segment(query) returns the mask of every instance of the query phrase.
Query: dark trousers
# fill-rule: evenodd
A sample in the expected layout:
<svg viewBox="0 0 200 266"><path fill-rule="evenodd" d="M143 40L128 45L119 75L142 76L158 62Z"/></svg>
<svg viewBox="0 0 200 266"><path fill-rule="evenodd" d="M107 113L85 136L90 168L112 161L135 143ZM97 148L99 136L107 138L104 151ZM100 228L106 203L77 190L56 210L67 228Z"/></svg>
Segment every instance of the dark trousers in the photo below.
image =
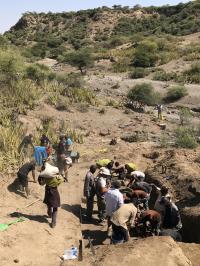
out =
<svg viewBox="0 0 200 266"><path fill-rule="evenodd" d="M89 196L91 197L87 197L86 200L87 200L86 204L87 210L86 209L86 214L88 218L92 218L93 211L94 205L94 196Z"/></svg>
<svg viewBox="0 0 200 266"><path fill-rule="evenodd" d="M112 222L112 227L113 233L112 238L113 244L115 244L123 242L127 242L129 238L129 235L128 230L127 230L121 226L118 226L113 223Z"/></svg>
<svg viewBox="0 0 200 266"><path fill-rule="evenodd" d="M106 204L104 196L100 195L97 195L97 201L98 211L98 215L100 220L104 220L106 217Z"/></svg>

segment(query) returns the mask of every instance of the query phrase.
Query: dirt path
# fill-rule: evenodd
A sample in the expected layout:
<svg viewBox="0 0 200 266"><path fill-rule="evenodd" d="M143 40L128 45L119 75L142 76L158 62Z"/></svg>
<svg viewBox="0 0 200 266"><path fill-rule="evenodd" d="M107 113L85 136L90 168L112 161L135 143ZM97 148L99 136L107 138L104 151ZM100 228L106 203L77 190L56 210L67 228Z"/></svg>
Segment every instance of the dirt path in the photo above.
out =
<svg viewBox="0 0 200 266"><path fill-rule="evenodd" d="M15 193L10 193L7 189L8 181L3 184L3 196L0 201L1 211L1 222L9 222L15 219L10 217L9 214L13 212L13 216L17 216L16 210L21 215L27 218L26 221L10 226L8 230L0 233L0 257L1 265L8 266L15 265L14 260L19 261L19 266L37 266L35 265L53 266L60 265L60 257L63 253L64 249L70 248L73 245L77 247L81 236L79 217L79 212L81 199L80 186L79 177L77 174L76 164L71 172L70 183L62 184L59 188L62 204L61 208L59 209L57 225L55 229L51 229L49 225L49 220L46 215L46 206L40 201L29 207L25 208L23 207L38 199L43 200L44 192L44 187L40 187L38 184L30 183L30 186L32 191L30 199L27 199Z"/></svg>

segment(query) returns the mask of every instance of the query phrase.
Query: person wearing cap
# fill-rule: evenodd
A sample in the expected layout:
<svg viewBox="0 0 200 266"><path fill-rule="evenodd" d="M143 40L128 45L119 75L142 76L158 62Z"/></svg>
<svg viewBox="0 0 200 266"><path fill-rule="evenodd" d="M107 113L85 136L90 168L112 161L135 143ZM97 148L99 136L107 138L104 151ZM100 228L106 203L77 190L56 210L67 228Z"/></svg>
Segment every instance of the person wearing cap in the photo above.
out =
<svg viewBox="0 0 200 266"><path fill-rule="evenodd" d="M110 171L112 168L114 163L115 162L109 159L101 159L97 161L96 164L98 168L105 167L109 169Z"/></svg>
<svg viewBox="0 0 200 266"><path fill-rule="evenodd" d="M86 204L87 208L86 213L88 219L92 219L93 210L94 204L94 197L96 193L96 189L94 173L95 173L97 168L96 165L91 165L89 170L86 175L84 185L84 196L85 196L87 201Z"/></svg>
<svg viewBox="0 0 200 266"><path fill-rule="evenodd" d="M129 236L128 224L130 225L130 229L131 228L135 226L135 220L137 213L137 209L134 205L133 203L129 203L125 204L122 204L121 207L114 212L111 219L112 227L112 232L113 230L112 237L112 243L115 244L119 243L126 242L128 241L130 237Z"/></svg>
<svg viewBox="0 0 200 266"><path fill-rule="evenodd" d="M129 164L125 164L126 174L126 178L128 178L129 179L131 175L132 172L136 170L136 165L133 163L127 163Z"/></svg>
<svg viewBox="0 0 200 266"><path fill-rule="evenodd" d="M109 189L105 194L106 208L106 213L108 224L108 235L110 234L110 230L111 224L110 220L114 212L123 204L124 204L124 201L122 193L119 190L119 189L121 186L121 182L117 180L115 181L113 181L110 188Z"/></svg>
<svg viewBox="0 0 200 266"><path fill-rule="evenodd" d="M105 198L105 194L108 190L107 185L107 179L110 179L111 175L110 170L105 167L101 167L99 173L97 177L96 186L97 201L98 211L99 222L103 222L105 220L106 216L106 207Z"/></svg>

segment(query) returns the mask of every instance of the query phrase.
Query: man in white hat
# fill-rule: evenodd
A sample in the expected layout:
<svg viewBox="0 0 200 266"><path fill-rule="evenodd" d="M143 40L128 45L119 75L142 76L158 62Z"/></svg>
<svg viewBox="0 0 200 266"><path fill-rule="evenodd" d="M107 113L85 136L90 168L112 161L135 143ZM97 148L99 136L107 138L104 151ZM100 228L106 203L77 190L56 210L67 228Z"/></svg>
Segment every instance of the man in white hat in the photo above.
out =
<svg viewBox="0 0 200 266"><path fill-rule="evenodd" d="M97 201L98 211L99 222L103 222L105 220L106 216L106 207L105 198L105 194L108 190L107 185L107 180L110 179L111 175L110 170L105 167L101 167L99 173L97 177L96 186Z"/></svg>

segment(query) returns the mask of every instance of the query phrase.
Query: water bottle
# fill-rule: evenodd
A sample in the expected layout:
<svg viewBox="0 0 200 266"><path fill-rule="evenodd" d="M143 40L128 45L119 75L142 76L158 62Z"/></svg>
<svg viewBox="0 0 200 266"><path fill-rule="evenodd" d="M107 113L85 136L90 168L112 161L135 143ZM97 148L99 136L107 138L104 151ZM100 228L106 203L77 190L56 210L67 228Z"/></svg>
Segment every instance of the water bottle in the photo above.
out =
<svg viewBox="0 0 200 266"><path fill-rule="evenodd" d="M71 253L72 257L76 257L77 259L78 255L78 249L76 247L72 247L71 249Z"/></svg>

